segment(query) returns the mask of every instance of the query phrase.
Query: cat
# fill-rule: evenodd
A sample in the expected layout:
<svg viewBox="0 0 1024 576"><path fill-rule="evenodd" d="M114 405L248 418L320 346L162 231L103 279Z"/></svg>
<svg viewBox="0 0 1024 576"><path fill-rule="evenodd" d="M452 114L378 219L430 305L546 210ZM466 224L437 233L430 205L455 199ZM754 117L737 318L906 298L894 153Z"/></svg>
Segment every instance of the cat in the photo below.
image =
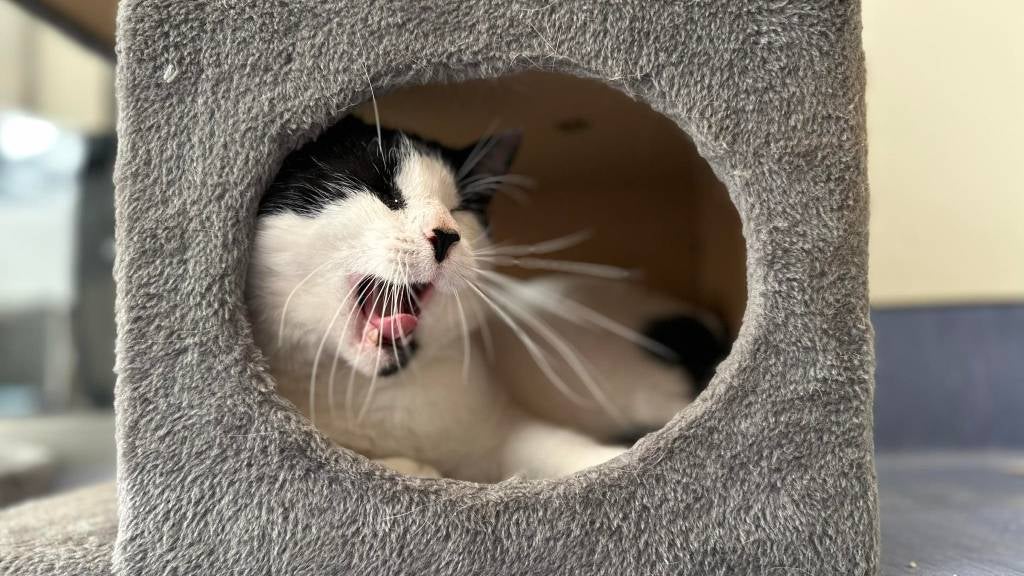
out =
<svg viewBox="0 0 1024 576"><path fill-rule="evenodd" d="M565 277L531 282L514 281L494 271L494 264L515 258L515 250L492 246L487 231L490 200L505 181L522 139L517 132L498 133L463 148L451 148L416 135L369 124L351 114L287 157L261 201L246 291L256 340L266 355L279 390L331 440L405 474L493 482L512 477L545 478L564 476L620 456L637 434L659 427L692 400L697 372L692 342L724 342L719 326L695 318L682 305L612 281L576 282ZM584 366L594 358L618 363L617 382L599 384ZM586 306L603 299L586 297L619 291L617 320ZM667 333L643 336L641 323L655 317L668 318Z"/></svg>

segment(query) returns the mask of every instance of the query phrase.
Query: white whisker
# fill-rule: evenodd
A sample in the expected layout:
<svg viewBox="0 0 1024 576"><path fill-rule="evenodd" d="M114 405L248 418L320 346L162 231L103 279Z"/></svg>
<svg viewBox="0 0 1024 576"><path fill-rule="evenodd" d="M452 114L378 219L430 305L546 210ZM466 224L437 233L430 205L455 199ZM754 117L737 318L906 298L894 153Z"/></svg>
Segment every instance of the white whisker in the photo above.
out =
<svg viewBox="0 0 1024 576"><path fill-rule="evenodd" d="M484 188L508 185L523 188L533 187L535 184L534 180L526 176L519 174L505 174L501 175L484 175L469 179L464 182L465 187L463 192L470 192L477 188Z"/></svg>
<svg viewBox="0 0 1024 576"><path fill-rule="evenodd" d="M478 319L479 330L486 357L489 363L493 364L494 358L494 351L493 338L488 321L489 319L484 308L479 305L478 299L470 298L468 300L472 308L474 314Z"/></svg>
<svg viewBox="0 0 1024 576"><path fill-rule="evenodd" d="M459 314L459 319L461 324L463 345L463 367L462 374L464 383L468 383L469 379L471 346L468 326L461 299L457 291L453 293Z"/></svg>
<svg viewBox="0 0 1024 576"><path fill-rule="evenodd" d="M282 308L277 340L277 345L279 348L282 344L287 312L292 299L301 287L319 271L332 262L331 260L327 260L315 268L306 276L300 281L296 285L290 292L287 297Z"/></svg>
<svg viewBox="0 0 1024 576"><path fill-rule="evenodd" d="M345 296L340 303L331 319L317 348L314 358L310 379L309 401L310 405L310 417L315 426L316 419L315 402L316 377L321 354L332 329L338 318L346 306L351 295L357 288L359 284L355 284Z"/></svg>
<svg viewBox="0 0 1024 576"><path fill-rule="evenodd" d="M393 300L391 304L391 316L397 315L400 311L399 296L401 291L407 291L397 285L392 284L389 289L393 294ZM388 336L390 341L393 355L393 359L396 365L396 369L400 369L399 362L399 355L397 345L394 336L394 327L392 327L391 332ZM399 330L399 337L403 342L404 345L405 336L403 331Z"/></svg>
<svg viewBox="0 0 1024 576"><path fill-rule="evenodd" d="M477 256L489 255L498 256L526 256L556 252L580 244L592 236L592 232L588 230L582 230L568 235L532 244L526 245L496 246L473 252Z"/></svg>
<svg viewBox="0 0 1024 576"><path fill-rule="evenodd" d="M352 321L359 316L360 311L356 308L349 316L345 323L340 337L336 346L328 382L328 403L331 413L332 419L336 419L335 409L334 386L335 378L340 355L348 334L349 327L352 325ZM356 302L360 301L365 297L366 291L370 288L367 286L357 295ZM356 368L349 367L353 370Z"/></svg>
<svg viewBox="0 0 1024 576"><path fill-rule="evenodd" d="M505 311L486 295L476 283L466 280L467 284L484 300L509 327L520 340L543 373L555 386L561 392L572 402L582 405L587 405L588 401L572 390L557 373L550 364L543 352L532 339Z"/></svg>
<svg viewBox="0 0 1024 576"><path fill-rule="evenodd" d="M514 294L506 289L499 291L500 285L492 282L493 293L496 298L503 301L507 309L517 315L554 348L575 373L601 407L611 416L617 420L621 420L621 415L605 394L601 387L587 368L577 349L561 336L548 324L539 318L536 314L514 301Z"/></svg>
<svg viewBox="0 0 1024 576"><path fill-rule="evenodd" d="M371 404L379 374L381 356L382 354L382 345L383 331L378 330L378 339L375 347L377 352L370 383L362 405L356 419L357 423L362 421ZM385 293L382 305L382 310L388 311L388 298L391 293L390 287Z"/></svg>
<svg viewBox="0 0 1024 576"><path fill-rule="evenodd" d="M351 409L354 402L354 383L356 375L358 372L358 366L361 359L364 348L363 340L366 334L365 324L363 332L360 336L356 357L352 364L353 368L350 374L346 389L346 416L347 420L351 421L353 417ZM375 310L380 297L380 292L376 291L370 310Z"/></svg>
<svg viewBox="0 0 1024 576"><path fill-rule="evenodd" d="M587 326L597 326L648 350L664 358L671 360L676 359L676 354L664 345L572 299L550 290L545 290L546 298L532 297L527 293L522 295L549 311L578 325ZM480 273L496 282L515 289L519 287L517 281L503 274L493 271L480 270Z"/></svg>
<svg viewBox="0 0 1024 576"><path fill-rule="evenodd" d="M402 274L403 284L408 285L411 275L408 264L408 258L401 260ZM413 294L411 290L404 290L406 303L413 309L413 305L412 300L415 299L418 305L418 298ZM408 352L410 348L410 343L405 334L401 331L400 336L402 344L404 350ZM408 365L412 370L418 382L420 378L419 371L416 363L410 361Z"/></svg>
<svg viewBox="0 0 1024 576"><path fill-rule="evenodd" d="M502 266L513 266L528 269L555 271L617 280L626 279L637 275L634 271L614 266L601 264L563 260L551 260L542 258L522 257L488 256L476 256L481 260Z"/></svg>
<svg viewBox="0 0 1024 576"><path fill-rule="evenodd" d="M377 142L382 162L387 166L387 162L384 154L382 142L382 132L378 107L372 83L369 78L368 71L364 63L362 63L363 71L369 87L377 134Z"/></svg>

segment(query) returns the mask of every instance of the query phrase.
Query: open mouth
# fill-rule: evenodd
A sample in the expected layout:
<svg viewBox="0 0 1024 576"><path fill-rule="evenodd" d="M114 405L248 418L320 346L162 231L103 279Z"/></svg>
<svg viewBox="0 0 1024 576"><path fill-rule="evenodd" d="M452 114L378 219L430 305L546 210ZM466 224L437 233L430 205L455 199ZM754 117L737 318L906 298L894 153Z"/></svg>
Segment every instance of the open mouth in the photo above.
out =
<svg viewBox="0 0 1024 576"><path fill-rule="evenodd" d="M357 291L359 295L358 304L365 322L363 330L363 339L381 347L408 346L418 325L423 304L432 291L433 283L397 284L375 277L369 276L360 281Z"/></svg>

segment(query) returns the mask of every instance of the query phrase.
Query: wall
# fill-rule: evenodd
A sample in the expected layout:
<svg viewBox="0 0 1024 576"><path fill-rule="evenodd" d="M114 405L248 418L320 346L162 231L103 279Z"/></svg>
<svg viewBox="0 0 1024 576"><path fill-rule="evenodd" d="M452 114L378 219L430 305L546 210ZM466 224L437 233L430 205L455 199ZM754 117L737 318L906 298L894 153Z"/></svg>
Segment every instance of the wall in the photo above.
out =
<svg viewBox="0 0 1024 576"><path fill-rule="evenodd" d="M1024 38L1019 29L1024 20L1024 2L1017 0L864 0L864 40L868 70L869 171L872 191L871 288L875 305L970 303L1024 300Z"/></svg>
<svg viewBox="0 0 1024 576"><path fill-rule="evenodd" d="M66 35L25 12L26 11L5 0L0 2L0 110L16 108L51 120L66 128L95 133L108 131L114 126L113 67L110 62L77 44Z"/></svg>

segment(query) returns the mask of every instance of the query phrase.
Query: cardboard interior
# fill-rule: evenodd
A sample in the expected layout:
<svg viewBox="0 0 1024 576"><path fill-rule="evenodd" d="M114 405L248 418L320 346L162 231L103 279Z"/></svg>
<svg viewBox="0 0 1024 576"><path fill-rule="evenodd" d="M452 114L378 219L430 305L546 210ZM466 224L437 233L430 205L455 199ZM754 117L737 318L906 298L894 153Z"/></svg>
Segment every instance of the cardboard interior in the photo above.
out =
<svg viewBox="0 0 1024 576"><path fill-rule="evenodd" d="M549 257L609 264L642 271L639 281L723 315L733 335L738 330L746 301L745 250L738 214L724 187L684 133L668 118L602 82L553 73L532 72L493 79L446 85L418 86L376 96L382 125L410 131L453 145L466 145L491 130L522 129L523 144L512 172L530 177L536 185L526 192L528 203L519 203L512 195L500 194L493 206L492 232L498 242L531 243L585 230L593 232L586 242ZM358 114L372 122L373 110L367 102Z"/></svg>

